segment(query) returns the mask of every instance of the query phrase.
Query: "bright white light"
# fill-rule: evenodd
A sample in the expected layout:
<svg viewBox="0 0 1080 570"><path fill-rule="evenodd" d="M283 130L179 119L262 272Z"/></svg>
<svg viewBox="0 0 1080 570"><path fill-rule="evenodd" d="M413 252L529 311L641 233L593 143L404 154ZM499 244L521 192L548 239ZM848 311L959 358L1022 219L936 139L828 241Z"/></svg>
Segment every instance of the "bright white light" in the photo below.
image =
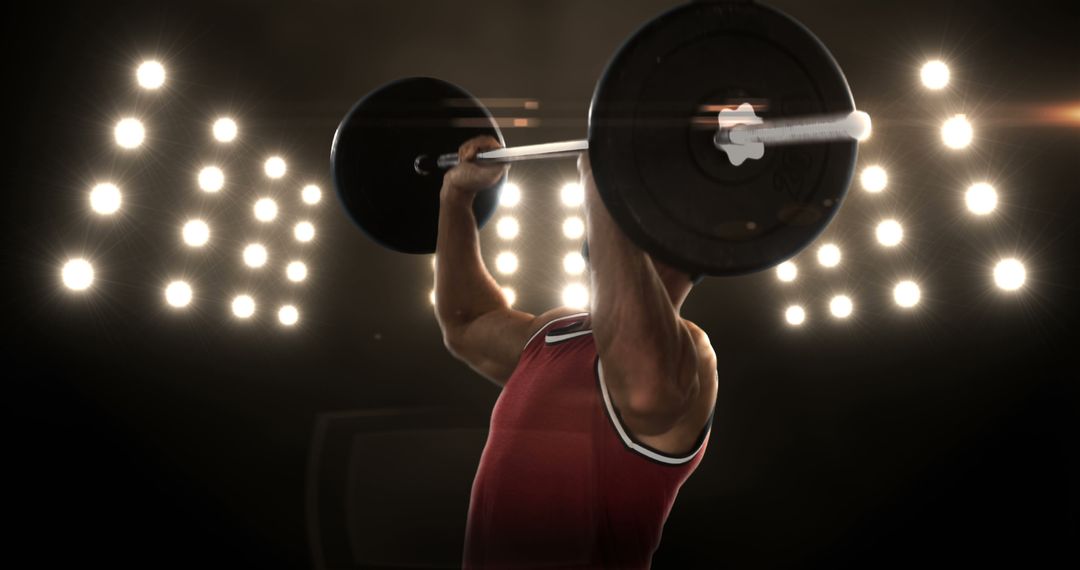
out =
<svg viewBox="0 0 1080 570"><path fill-rule="evenodd" d="M210 228L203 220L197 219L192 219L183 225L182 233L183 241L188 245L194 247L202 247L208 242L210 235Z"/></svg>
<svg viewBox="0 0 1080 570"><path fill-rule="evenodd" d="M278 208L276 203L273 199L267 198L260 198L254 205L254 214L257 220L264 222L270 222L277 218Z"/></svg>
<svg viewBox="0 0 1080 570"><path fill-rule="evenodd" d="M111 215L117 212L120 208L122 201L120 190L114 184L108 183L97 184L90 192L90 201L93 211L102 215Z"/></svg>
<svg viewBox="0 0 1080 570"><path fill-rule="evenodd" d="M943 125L941 131L942 140L947 147L954 149L962 149L968 146L972 142L973 136L973 127L963 114L958 114L946 121Z"/></svg>
<svg viewBox="0 0 1080 570"><path fill-rule="evenodd" d="M919 302L921 298L921 292L919 286L911 280L906 280L898 283L894 289L894 299L897 305L904 308L910 308L916 306Z"/></svg>
<svg viewBox="0 0 1080 570"><path fill-rule="evenodd" d="M286 275L289 281L296 282L301 282L305 280L308 272L305 263L298 261L293 261L288 264L286 268Z"/></svg>
<svg viewBox="0 0 1080 570"><path fill-rule="evenodd" d="M219 191L223 188L225 181L224 172L219 168L215 166L209 166L204 168L199 172L198 179L198 183L201 190L208 193L215 193Z"/></svg>
<svg viewBox="0 0 1080 570"><path fill-rule="evenodd" d="M310 205L314 205L320 202L322 194L321 189L315 185L307 185L302 190L302 198L305 203Z"/></svg>
<svg viewBox="0 0 1080 570"><path fill-rule="evenodd" d="M309 221L301 221L294 226L294 238L301 242L309 242L315 237L315 227Z"/></svg>
<svg viewBox="0 0 1080 570"><path fill-rule="evenodd" d="M159 88L164 84L166 76L165 70L161 63L153 60L143 62L138 68L136 73L138 84L142 87L149 90L155 90Z"/></svg>
<svg viewBox="0 0 1080 570"><path fill-rule="evenodd" d="M118 145L126 149L133 149L138 147L145 141L145 130L143 125L139 120L132 118L124 118L118 122L114 130L115 139Z"/></svg>
<svg viewBox="0 0 1080 570"><path fill-rule="evenodd" d="M219 118L214 123L212 127L213 137L220 142L231 142L236 138L238 131L237 123L232 118Z"/></svg>
<svg viewBox="0 0 1080 570"><path fill-rule="evenodd" d="M828 268L836 267L841 262L841 250L834 244L829 243L824 245L819 248L817 255L818 260L821 265Z"/></svg>
<svg viewBox="0 0 1080 570"><path fill-rule="evenodd" d="M806 317L806 313L803 307L796 305L792 305L787 308L785 312L785 319L788 324L794 326L802 325L805 321Z"/></svg>
<svg viewBox="0 0 1080 570"><path fill-rule="evenodd" d="M888 176L886 171L880 165L873 165L864 169L860 176L860 181L864 190L870 193L879 193L886 188L888 181Z"/></svg>
<svg viewBox="0 0 1080 570"><path fill-rule="evenodd" d="M567 253L564 257L563 264L565 272L571 275L579 275L585 271L586 263L581 253L576 251Z"/></svg>
<svg viewBox="0 0 1080 570"><path fill-rule="evenodd" d="M429 298L431 305L435 306L436 302L435 290L433 289L432 289L429 294Z"/></svg>
<svg viewBox="0 0 1080 570"><path fill-rule="evenodd" d="M520 228L517 219L513 217L507 216L499 220L496 227L497 233L500 238L507 240L515 238L519 233Z"/></svg>
<svg viewBox="0 0 1080 570"><path fill-rule="evenodd" d="M496 258L495 262L497 271L502 274L513 274L518 269L519 263L518 258L513 252L501 252Z"/></svg>
<svg viewBox="0 0 1080 570"><path fill-rule="evenodd" d="M797 267L793 262L787 261L780 264L777 268L777 276L780 281L785 282L791 282L795 280L798 273Z"/></svg>
<svg viewBox="0 0 1080 570"><path fill-rule="evenodd" d="M967 207L971 212L977 215L986 215L995 210L998 202L997 192L992 185L982 182L973 185L969 187L965 194L965 199Z"/></svg>
<svg viewBox="0 0 1080 570"><path fill-rule="evenodd" d="M248 267L255 268L261 268L266 264L268 257L268 253L265 247L260 244L250 244L243 250L243 258L244 262Z"/></svg>
<svg viewBox="0 0 1080 570"><path fill-rule="evenodd" d="M511 207L515 206L520 202L521 194L519 186L513 183L505 183L500 194L500 205L506 207Z"/></svg>
<svg viewBox="0 0 1080 570"><path fill-rule="evenodd" d="M296 325L299 319L299 314L297 308L292 305L285 305L280 308L278 312L278 317L279 321L282 325L290 327Z"/></svg>
<svg viewBox="0 0 1080 570"><path fill-rule="evenodd" d="M562 229L565 236L570 239L579 239L584 235L585 229L585 224L581 218L576 216L567 218L562 225Z"/></svg>
<svg viewBox="0 0 1080 570"><path fill-rule="evenodd" d="M264 169L267 176L274 179L278 179L284 176L287 169L285 161L280 157L275 156L271 157L265 162Z"/></svg>
<svg viewBox="0 0 1080 570"><path fill-rule="evenodd" d="M923 65L921 69L921 80L925 87L934 90L939 90L945 87L949 83L950 77L950 73L949 69L945 63L939 60L932 60Z"/></svg>
<svg viewBox="0 0 1080 570"><path fill-rule="evenodd" d="M241 319L248 319L254 315L256 308L255 300L249 295L244 294L238 296L233 299L231 306L234 316Z"/></svg>
<svg viewBox="0 0 1080 570"><path fill-rule="evenodd" d="M577 183L566 183L561 190L561 197L563 204L569 207L576 207L581 205L584 201L584 190L581 184Z"/></svg>
<svg viewBox="0 0 1080 570"><path fill-rule="evenodd" d="M183 281L173 281L166 286L165 293L165 297L168 304L175 308L182 308L189 305L193 296L193 291L189 284Z"/></svg>
<svg viewBox="0 0 1080 570"><path fill-rule="evenodd" d="M887 247L893 247L901 243L903 236L903 230L901 225L896 220L888 219L879 223L876 229L876 237L880 244Z"/></svg>
<svg viewBox="0 0 1080 570"><path fill-rule="evenodd" d="M830 302L830 311L834 317L843 319L849 317L853 311L853 302L847 295L836 295Z"/></svg>
<svg viewBox="0 0 1080 570"><path fill-rule="evenodd" d="M507 287L503 287L502 292L506 301L508 305L512 307L515 303L517 298L516 293L512 288Z"/></svg>
<svg viewBox="0 0 1080 570"><path fill-rule="evenodd" d="M94 270L90 263L84 259L80 258L76 258L66 262L62 269L62 280L65 286L74 291L82 291L87 289L92 285L94 278Z"/></svg>
<svg viewBox="0 0 1080 570"><path fill-rule="evenodd" d="M1008 291L1013 291L1017 290L1023 286L1026 280L1026 271L1024 265L1018 260L1014 258L1002 259L995 267L994 272L994 279L997 286L1003 290Z"/></svg>
<svg viewBox="0 0 1080 570"><path fill-rule="evenodd" d="M589 302L589 293L587 288L583 284L575 283L566 286L563 290L562 295L562 301L564 306L577 309L583 309L587 307Z"/></svg>

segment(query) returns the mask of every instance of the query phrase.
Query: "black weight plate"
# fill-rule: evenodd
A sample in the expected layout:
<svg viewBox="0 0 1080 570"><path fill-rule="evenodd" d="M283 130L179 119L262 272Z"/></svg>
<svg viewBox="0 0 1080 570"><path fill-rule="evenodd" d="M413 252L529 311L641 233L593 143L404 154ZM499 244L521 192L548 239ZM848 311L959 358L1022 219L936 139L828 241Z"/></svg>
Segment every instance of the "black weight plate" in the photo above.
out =
<svg viewBox="0 0 1080 570"><path fill-rule="evenodd" d="M589 120L589 154L599 193L620 227L639 247L667 263L695 274L734 275L765 269L795 255L818 236L835 214L851 183L858 145L853 141L766 147L764 158L735 166L712 144L719 110L750 102L763 119L821 114L846 114L855 108L844 74L823 44L800 23L780 12L753 2L696 2L673 9L645 25L622 46L609 63L593 95Z"/></svg>
<svg viewBox="0 0 1080 570"><path fill-rule="evenodd" d="M461 144L475 136L490 135L503 144L503 138L494 120L484 106L466 91L450 83L433 78L417 77L399 80L382 86L361 99L344 118L335 135L331 153L332 178L339 197L351 219L375 242L399 252L419 254L435 252L443 171L436 169L425 175L418 174L413 164L419 155L435 156L457 151ZM494 188L478 193L473 204L473 212L480 228L489 220L496 207L505 176Z"/></svg>

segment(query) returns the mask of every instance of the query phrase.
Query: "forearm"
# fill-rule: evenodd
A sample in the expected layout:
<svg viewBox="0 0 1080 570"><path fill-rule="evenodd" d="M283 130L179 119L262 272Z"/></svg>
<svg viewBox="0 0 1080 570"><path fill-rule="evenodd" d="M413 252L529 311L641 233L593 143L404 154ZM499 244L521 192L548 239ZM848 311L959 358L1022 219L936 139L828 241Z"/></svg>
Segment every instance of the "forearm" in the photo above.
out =
<svg viewBox="0 0 1080 570"><path fill-rule="evenodd" d="M632 394L639 400L628 404L640 408L671 406L676 409L690 395L693 377L690 371L696 367L693 344L689 330L676 312L666 288L649 256L628 239L611 217L589 179L586 193L589 224L588 231L593 299L592 306L593 334L606 369L627 384L625 393Z"/></svg>
<svg viewBox="0 0 1080 570"><path fill-rule="evenodd" d="M445 337L453 335L463 326L480 316L493 310L508 307L500 288L485 267L482 259L476 222L472 209L473 195L444 185L441 196L436 253L435 287L436 315Z"/></svg>

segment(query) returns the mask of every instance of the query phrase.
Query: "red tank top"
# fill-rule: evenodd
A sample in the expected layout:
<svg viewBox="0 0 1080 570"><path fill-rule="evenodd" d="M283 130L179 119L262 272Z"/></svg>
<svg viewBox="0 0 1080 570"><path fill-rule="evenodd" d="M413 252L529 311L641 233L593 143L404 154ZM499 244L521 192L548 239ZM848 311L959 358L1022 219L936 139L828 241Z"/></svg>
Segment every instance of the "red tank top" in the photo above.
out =
<svg viewBox="0 0 1080 570"><path fill-rule="evenodd" d="M678 490L701 461L712 421L711 414L693 448L680 456L667 455L638 442L623 425L604 384L600 362L591 332L582 328L587 313L561 318L546 325L526 344L518 364L501 393L492 412L489 434L473 484L467 522L463 566L470 569L538 567L587 568L648 568Z"/></svg>

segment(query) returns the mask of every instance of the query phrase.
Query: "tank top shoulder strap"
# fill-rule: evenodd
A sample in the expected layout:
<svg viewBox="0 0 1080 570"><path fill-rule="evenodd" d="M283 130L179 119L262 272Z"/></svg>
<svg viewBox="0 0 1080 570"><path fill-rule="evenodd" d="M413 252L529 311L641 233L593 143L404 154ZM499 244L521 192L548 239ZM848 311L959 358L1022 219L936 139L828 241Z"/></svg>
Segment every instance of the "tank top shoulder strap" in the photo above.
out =
<svg viewBox="0 0 1080 570"><path fill-rule="evenodd" d="M572 319L580 319L588 315L588 313L583 312L575 314L568 315L554 319L546 323L530 337L523 347L522 352L526 350L533 344L537 337L541 337L551 330L562 326L566 326Z"/></svg>

